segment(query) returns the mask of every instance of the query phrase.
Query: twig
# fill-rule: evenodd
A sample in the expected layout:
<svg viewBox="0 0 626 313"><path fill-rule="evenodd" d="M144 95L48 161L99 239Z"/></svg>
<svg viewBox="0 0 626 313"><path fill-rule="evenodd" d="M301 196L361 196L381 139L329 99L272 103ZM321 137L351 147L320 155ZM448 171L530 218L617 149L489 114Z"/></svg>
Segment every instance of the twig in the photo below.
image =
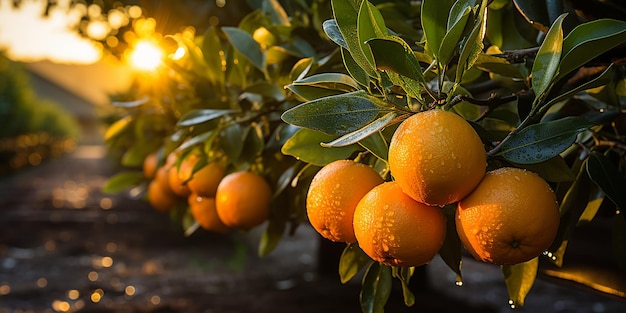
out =
<svg viewBox="0 0 626 313"><path fill-rule="evenodd" d="M626 151L626 144L621 143L616 141L604 140L596 140L595 143L596 146L604 146L612 148L617 148Z"/></svg>
<svg viewBox="0 0 626 313"><path fill-rule="evenodd" d="M511 63L524 63L527 57L535 57L538 52L540 47L533 47L531 48L521 49L515 50L511 50L503 51L503 53L495 55L504 58Z"/></svg>

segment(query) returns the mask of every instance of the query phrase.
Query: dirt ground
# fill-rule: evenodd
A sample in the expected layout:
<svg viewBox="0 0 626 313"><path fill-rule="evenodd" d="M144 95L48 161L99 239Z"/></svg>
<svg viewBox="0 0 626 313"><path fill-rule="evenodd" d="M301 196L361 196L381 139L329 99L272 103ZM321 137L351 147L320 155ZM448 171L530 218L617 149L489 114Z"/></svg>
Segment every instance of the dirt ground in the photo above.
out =
<svg viewBox="0 0 626 313"><path fill-rule="evenodd" d="M321 239L304 224L293 237L287 237L268 257L260 258L255 254L262 226L248 233L232 232L226 235L217 235L199 231L188 237L165 216L154 211L147 204L124 195L118 196L103 195L100 189L113 170L100 144L82 144L72 153L63 157L46 161L43 165L0 180L0 313L19 312L243 312L359 312L359 279L342 286L332 271L323 270L318 257ZM386 307L386 312L512 312L507 303L507 295L499 268L464 259L464 287L455 287L453 274L437 256L413 286L417 303L410 309L403 304L398 283ZM517 312L626 312L626 301L540 279L528 296L526 306Z"/></svg>

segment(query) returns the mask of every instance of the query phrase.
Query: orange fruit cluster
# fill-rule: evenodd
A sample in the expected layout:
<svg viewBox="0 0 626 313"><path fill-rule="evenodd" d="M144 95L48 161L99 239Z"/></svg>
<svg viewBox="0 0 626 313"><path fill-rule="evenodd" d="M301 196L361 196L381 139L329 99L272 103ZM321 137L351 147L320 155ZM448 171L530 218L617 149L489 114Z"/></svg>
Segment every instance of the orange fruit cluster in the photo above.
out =
<svg viewBox="0 0 626 313"><path fill-rule="evenodd" d="M536 174L516 168L505 168L486 173L487 159L482 141L470 124L460 116L443 110L432 110L414 114L399 125L390 142L388 162L392 180L386 183L371 167L349 160L335 161L323 167L314 177L309 188L306 204L309 221L316 231L329 240L351 243L356 241L364 252L374 260L390 266L417 266L429 263L444 243L446 223L441 207L456 203L457 211L455 219L458 235L466 249L478 260L499 264L513 264L530 260L545 251L554 239L559 223L559 212L555 196L549 185Z"/></svg>
<svg viewBox="0 0 626 313"><path fill-rule="evenodd" d="M155 153L145 158L143 168L145 177L150 179L147 194L148 201L155 209L161 212L166 212L174 208L183 199L187 199L188 208L192 216L203 229L219 233L225 233L231 228L243 229L247 230L259 225L268 219L270 212L270 205L272 194L271 188L264 178L255 173L244 171L236 172L226 175L226 170L219 162L210 162L199 169L195 169L201 159L196 155L189 155L176 166L177 155L173 154L169 155L164 165L158 167L158 159Z"/></svg>

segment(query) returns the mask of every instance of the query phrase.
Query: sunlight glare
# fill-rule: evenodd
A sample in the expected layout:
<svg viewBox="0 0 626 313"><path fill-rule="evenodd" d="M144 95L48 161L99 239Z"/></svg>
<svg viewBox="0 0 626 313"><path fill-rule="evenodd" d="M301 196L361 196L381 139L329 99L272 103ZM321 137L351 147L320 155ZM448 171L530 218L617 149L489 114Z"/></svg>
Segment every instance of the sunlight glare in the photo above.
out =
<svg viewBox="0 0 626 313"><path fill-rule="evenodd" d="M153 42L146 40L139 40L136 44L133 50L130 55L130 62L132 66L140 70L147 71L154 71L162 64L163 52L160 47Z"/></svg>
<svg viewBox="0 0 626 313"><path fill-rule="evenodd" d="M82 38L77 32L72 30L80 23L80 6L71 7L69 0L57 1L57 5L51 8L48 17L42 17L42 13L46 7L46 1L23 1L18 8L13 6L11 1L0 1L0 50L5 50L12 59L23 61L34 61L46 59L61 63L92 63L101 58L102 51L86 38Z"/></svg>

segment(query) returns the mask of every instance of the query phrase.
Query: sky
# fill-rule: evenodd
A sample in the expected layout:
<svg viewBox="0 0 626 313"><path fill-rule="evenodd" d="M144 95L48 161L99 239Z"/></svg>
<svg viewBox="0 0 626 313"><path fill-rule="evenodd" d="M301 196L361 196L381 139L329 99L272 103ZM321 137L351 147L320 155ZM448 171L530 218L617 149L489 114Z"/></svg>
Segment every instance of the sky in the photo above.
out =
<svg viewBox="0 0 626 313"><path fill-rule="evenodd" d="M0 0L0 50L4 50L10 58L19 61L28 62L46 60L58 63L89 64L97 61L101 56L100 50L90 41L82 37L72 29L80 23L80 19L84 14L84 6L69 7L70 0L57 0L58 5L51 9L48 17L43 17L47 0L23 0L19 8L14 8L11 0Z"/></svg>

